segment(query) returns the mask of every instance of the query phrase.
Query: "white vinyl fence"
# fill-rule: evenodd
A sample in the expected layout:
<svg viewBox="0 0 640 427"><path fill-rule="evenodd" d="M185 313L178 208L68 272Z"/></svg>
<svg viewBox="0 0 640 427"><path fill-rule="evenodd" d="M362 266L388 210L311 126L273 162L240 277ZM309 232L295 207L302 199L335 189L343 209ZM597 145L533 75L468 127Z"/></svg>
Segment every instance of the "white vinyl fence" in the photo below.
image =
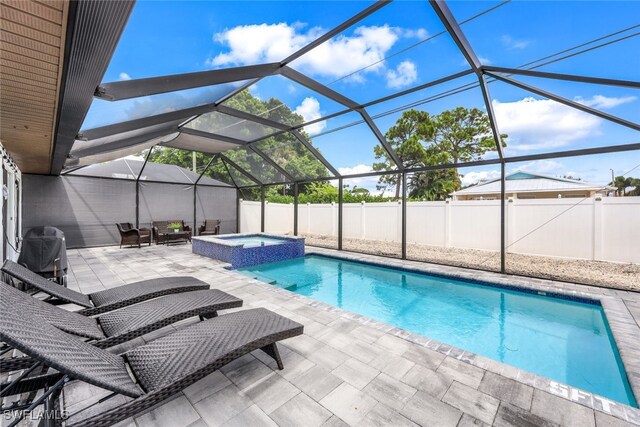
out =
<svg viewBox="0 0 640 427"><path fill-rule="evenodd" d="M640 263L640 196L596 199L509 199L506 204L506 231L508 252L556 257L607 261ZM500 200L477 201L407 202L407 243L412 244L499 251L500 247ZM343 204L343 237L356 239L401 242L402 206L399 202ZM302 234L338 236L338 204L300 204L298 232ZM293 234L294 205L267 203L265 211L265 232ZM240 232L260 232L260 202L242 201L240 205Z"/></svg>

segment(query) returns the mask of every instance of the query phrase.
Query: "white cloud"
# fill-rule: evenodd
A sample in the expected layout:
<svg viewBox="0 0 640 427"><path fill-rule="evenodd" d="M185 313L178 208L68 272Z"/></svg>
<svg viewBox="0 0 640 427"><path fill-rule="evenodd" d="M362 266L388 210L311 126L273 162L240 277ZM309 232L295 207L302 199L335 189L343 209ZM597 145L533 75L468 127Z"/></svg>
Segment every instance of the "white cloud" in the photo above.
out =
<svg viewBox="0 0 640 427"><path fill-rule="evenodd" d="M395 70L388 70L386 74L387 87L397 89L405 87L409 85L417 80L417 68L415 64L411 61L405 60L400 63Z"/></svg>
<svg viewBox="0 0 640 427"><path fill-rule="evenodd" d="M596 95L589 99L585 99L581 97L575 98L576 101L587 106L600 109L608 109L616 107L623 104L629 103L634 101L638 98L634 96L616 97L609 97L601 95Z"/></svg>
<svg viewBox="0 0 640 427"><path fill-rule="evenodd" d="M599 128L602 122L599 118L564 105L551 100L542 100L528 97L518 101L508 102L493 101L493 106L501 132L508 134L507 149L511 150L526 151L536 149L545 149L561 147L590 136L600 134Z"/></svg>
<svg viewBox="0 0 640 427"><path fill-rule="evenodd" d="M420 28L416 30L406 29L402 31L402 35L407 38L416 38L422 40L423 40L429 37L429 34L426 29L422 28Z"/></svg>
<svg viewBox="0 0 640 427"><path fill-rule="evenodd" d="M338 173L339 171L341 175L351 175L367 173L373 171L372 166L363 164L359 164L351 167L346 167L338 168Z"/></svg>
<svg viewBox="0 0 640 427"><path fill-rule="evenodd" d="M349 178L347 182L350 186L350 188L354 188L355 185L359 188L365 188L370 191L371 194L379 194L382 192L376 188L378 181L378 177L364 177L360 178ZM346 175L367 173L373 170L370 165L358 164L351 167L346 167L338 168L338 172L342 175Z"/></svg>
<svg viewBox="0 0 640 427"><path fill-rule="evenodd" d="M487 65L491 65L492 63L492 62L488 57L480 56L479 55L478 60L482 63L480 64Z"/></svg>
<svg viewBox="0 0 640 427"><path fill-rule="evenodd" d="M382 60L399 38L425 38L428 32L424 29L411 30L384 25L382 26L361 26L356 28L350 36L340 35L322 44L295 61L293 66L302 72L318 76L340 77ZM215 67L234 65L233 66L280 61L316 38L325 31L318 27L308 28L303 24L280 23L238 26L216 34L213 39L229 49L205 61L209 65ZM350 80L360 82L364 80L363 74L381 72L385 67L382 61L355 74Z"/></svg>
<svg viewBox="0 0 640 427"><path fill-rule="evenodd" d="M500 178L501 174L499 170L490 170L488 171L474 172L470 172L466 173L461 176L461 182L463 187L464 187L481 182L484 182Z"/></svg>
<svg viewBox="0 0 640 427"><path fill-rule="evenodd" d="M514 39L512 36L508 35L504 35L500 38L503 44L507 49L516 50L521 50L526 48L530 43L530 42L526 40L522 40Z"/></svg>
<svg viewBox="0 0 640 427"><path fill-rule="evenodd" d="M322 115L318 100L312 97L306 97L299 106L296 107L295 112L303 117L305 122L317 119L323 116ZM326 126L326 121L322 121L304 127L304 130L310 135L314 135L320 133Z"/></svg>
<svg viewBox="0 0 640 427"><path fill-rule="evenodd" d="M125 72L121 72L119 75L119 80L123 81L126 80L130 80L132 79L129 74Z"/></svg>
<svg viewBox="0 0 640 427"><path fill-rule="evenodd" d="M306 33L300 32L302 25L298 24L289 25L284 23L237 26L214 35L214 41L229 46L229 52L221 53L207 61L209 65L218 66L232 64L236 65L254 63L280 61L293 52L311 41L313 37L321 34L321 29L316 27L308 30Z"/></svg>
<svg viewBox="0 0 640 427"><path fill-rule="evenodd" d="M292 94L296 92L297 90L297 89L293 84L289 84L287 87L287 89L288 93Z"/></svg>

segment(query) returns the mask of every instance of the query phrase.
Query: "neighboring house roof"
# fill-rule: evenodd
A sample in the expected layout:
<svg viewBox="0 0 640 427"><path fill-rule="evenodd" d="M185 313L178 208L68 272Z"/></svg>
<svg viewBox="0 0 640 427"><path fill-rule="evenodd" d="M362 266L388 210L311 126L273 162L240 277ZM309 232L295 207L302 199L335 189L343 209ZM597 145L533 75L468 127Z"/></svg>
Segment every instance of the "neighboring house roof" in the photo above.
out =
<svg viewBox="0 0 640 427"><path fill-rule="evenodd" d="M142 169L144 161L126 158L87 166L66 174L70 176L76 175L128 179L135 180ZM184 168L173 165L148 162L144 168L140 181L154 181L189 184L194 183L198 180L199 174ZM230 185L203 175L198 184L206 185L228 186Z"/></svg>
<svg viewBox="0 0 640 427"><path fill-rule="evenodd" d="M588 190L591 191L614 189L611 187L603 187L596 184L570 179L553 177L529 172L517 171L506 175L505 193L545 192L580 191ZM501 185L500 178L463 189L451 194L458 196L463 195L486 194L495 194L501 192Z"/></svg>

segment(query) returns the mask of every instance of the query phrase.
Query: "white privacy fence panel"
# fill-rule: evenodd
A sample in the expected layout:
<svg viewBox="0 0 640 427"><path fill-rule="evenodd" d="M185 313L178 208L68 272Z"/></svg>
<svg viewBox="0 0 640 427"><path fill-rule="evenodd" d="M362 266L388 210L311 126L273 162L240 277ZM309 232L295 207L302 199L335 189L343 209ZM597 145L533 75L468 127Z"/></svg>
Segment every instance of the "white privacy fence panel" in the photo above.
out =
<svg viewBox="0 0 640 427"><path fill-rule="evenodd" d="M593 259L594 219L594 203L602 206L603 202L593 199L586 199L577 204L582 199L532 199L530 200L508 200L507 205L507 243L509 252L572 258Z"/></svg>
<svg viewBox="0 0 640 427"><path fill-rule="evenodd" d="M600 229L595 228L595 258L601 260L640 263L640 197L608 198L603 205L601 211L595 210L596 223L600 225Z"/></svg>
<svg viewBox="0 0 640 427"><path fill-rule="evenodd" d="M240 210L238 214L240 215L240 228L239 232L244 233L261 232L261 202L240 201Z"/></svg>
<svg viewBox="0 0 640 427"><path fill-rule="evenodd" d="M435 246L445 246L447 236L446 229L448 228L447 221L446 202L411 202L407 204L407 243Z"/></svg>
<svg viewBox="0 0 640 427"><path fill-rule="evenodd" d="M298 207L298 229L301 234L312 234L330 236L337 236L338 210L338 205L334 203L332 204L300 204Z"/></svg>
<svg viewBox="0 0 640 427"><path fill-rule="evenodd" d="M506 235L508 252L556 257L640 263L640 197L594 199L518 199L506 201ZM407 203L407 243L412 244L499 251L500 247L500 200L479 201L411 202ZM401 242L402 206L396 202L381 203L347 203L343 205L343 238ZM338 237L337 204L300 204L298 229L300 234L324 235ZM294 205L269 203L266 206L265 227L267 231L292 235ZM242 201L240 212L241 232L260 232L260 202Z"/></svg>
<svg viewBox="0 0 640 427"><path fill-rule="evenodd" d="M491 250L500 251L500 201L453 201L449 202L449 217L447 222L448 230L450 237L449 244L446 246L470 249Z"/></svg>
<svg viewBox="0 0 640 427"><path fill-rule="evenodd" d="M273 204L267 202L265 210L265 232L280 234L293 234L294 216L294 204Z"/></svg>

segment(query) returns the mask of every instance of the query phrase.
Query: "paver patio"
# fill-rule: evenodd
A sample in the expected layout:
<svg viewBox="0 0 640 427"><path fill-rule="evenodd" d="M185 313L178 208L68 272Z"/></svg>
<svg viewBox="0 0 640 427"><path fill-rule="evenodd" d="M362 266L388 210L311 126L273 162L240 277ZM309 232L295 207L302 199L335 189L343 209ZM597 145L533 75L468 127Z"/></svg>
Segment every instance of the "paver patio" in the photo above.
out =
<svg viewBox="0 0 640 427"><path fill-rule="evenodd" d="M640 411L618 404L608 408L591 396L587 399L573 388L553 387L539 377L493 361L420 337L325 305L225 269L223 264L191 253L190 245L174 247L154 246L140 249L94 248L69 251L69 288L92 292L141 279L177 275L192 275L244 300L244 308L265 307L305 325L305 335L284 341L280 347L285 367L283 371L275 370L275 363L259 351L244 356L186 389L172 400L143 415L121 422L119 426L294 426L392 425L396 426L541 425L619 426L640 425ZM640 294L555 283L566 291L574 289L597 292L628 304L629 339L638 339ZM75 382L66 386L64 397L67 410L77 411L105 395L91 386ZM174 329L170 327L143 338L147 341ZM530 279L537 286L552 287L552 282ZM377 258L385 262L406 265L410 263ZM640 354L626 355L628 360L637 361ZM375 257L357 254L344 254L356 258ZM552 394L554 390L558 395L568 390L567 398ZM438 272L449 267L431 266ZM526 280L506 277L514 283ZM469 270L467 274L490 275ZM87 413L99 409L94 406Z"/></svg>

